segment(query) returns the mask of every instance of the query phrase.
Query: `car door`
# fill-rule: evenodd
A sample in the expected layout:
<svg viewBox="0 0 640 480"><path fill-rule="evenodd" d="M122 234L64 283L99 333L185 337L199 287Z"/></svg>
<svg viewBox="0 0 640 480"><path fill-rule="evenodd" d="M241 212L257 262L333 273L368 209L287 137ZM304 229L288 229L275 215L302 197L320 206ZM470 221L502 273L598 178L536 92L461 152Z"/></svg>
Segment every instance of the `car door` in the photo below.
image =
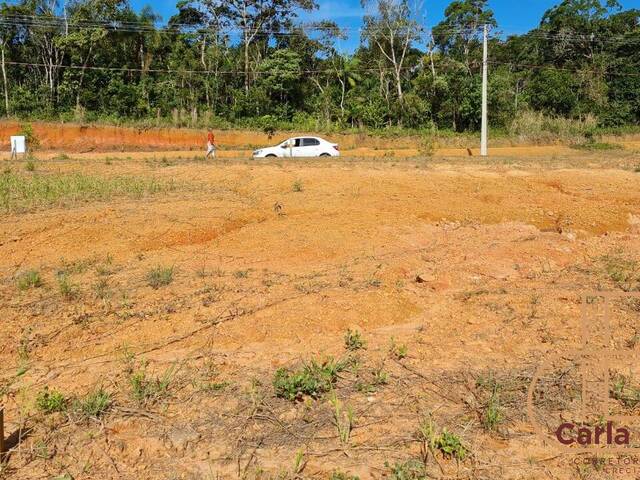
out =
<svg viewBox="0 0 640 480"><path fill-rule="evenodd" d="M296 156L307 157L316 157L320 155L319 151L320 143L318 139L314 138L302 138L302 143L300 149L300 155Z"/></svg>
<svg viewBox="0 0 640 480"><path fill-rule="evenodd" d="M280 147L282 150L282 157L288 158L297 156L296 145L300 143L300 139L296 139L292 138L293 139L289 139L281 144Z"/></svg>

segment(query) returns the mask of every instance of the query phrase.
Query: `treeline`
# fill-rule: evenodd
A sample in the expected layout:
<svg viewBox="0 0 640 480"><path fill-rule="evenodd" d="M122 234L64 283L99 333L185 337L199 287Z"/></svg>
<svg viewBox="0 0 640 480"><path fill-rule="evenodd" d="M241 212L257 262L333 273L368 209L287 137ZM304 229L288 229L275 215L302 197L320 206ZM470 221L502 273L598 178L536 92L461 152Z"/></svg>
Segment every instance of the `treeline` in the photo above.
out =
<svg viewBox="0 0 640 480"><path fill-rule="evenodd" d="M1 79L0 116L88 121L96 120L169 122L175 124L243 125L268 129L288 123L299 128L390 127L472 130L479 128L481 100L482 25L490 25L490 119L492 127L508 127L525 112L540 112L551 117L589 120L606 127L640 124L640 9L624 10L616 0L565 0L545 13L538 27L521 36L502 32L485 0L455 0L447 7L443 21L428 31L423 13L405 0L363 0L366 14L361 32L346 31L329 21L302 25L297 15L318 8L313 0L179 0L178 13L164 25L149 7L137 13L126 0L73 0L62 5L54 0L21 0L16 4L0 3L0 55ZM357 32L361 41L354 53L342 54L339 45Z"/></svg>

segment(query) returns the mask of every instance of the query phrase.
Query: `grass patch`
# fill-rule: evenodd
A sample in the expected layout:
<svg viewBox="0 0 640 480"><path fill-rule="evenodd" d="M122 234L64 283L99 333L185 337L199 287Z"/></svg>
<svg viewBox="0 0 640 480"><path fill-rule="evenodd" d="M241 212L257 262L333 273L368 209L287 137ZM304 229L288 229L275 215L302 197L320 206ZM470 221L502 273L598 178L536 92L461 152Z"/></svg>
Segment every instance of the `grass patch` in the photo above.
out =
<svg viewBox="0 0 640 480"><path fill-rule="evenodd" d="M155 289L171 284L173 280L174 271L174 267L169 267L157 266L149 271L146 277L148 285Z"/></svg>
<svg viewBox="0 0 640 480"><path fill-rule="evenodd" d="M5 171L0 177L0 211L9 212L20 212L40 208L59 206L67 206L84 202L108 200L120 196L135 198L141 198L148 195L171 192L177 189L176 184L172 181L165 182L154 179L147 179L129 176L115 177L102 177L78 173L66 174L40 174L24 175Z"/></svg>
<svg viewBox="0 0 640 480"><path fill-rule="evenodd" d="M112 399L110 394L101 388L90 393L84 398L77 401L75 406L77 411L85 418L98 418L104 415L108 411L112 404Z"/></svg>
<svg viewBox="0 0 640 480"><path fill-rule="evenodd" d="M336 382L340 372L346 368L346 362L337 362L332 359L329 359L322 363L317 362L313 360L308 364L303 365L301 369L293 371L283 368L278 369L275 373L273 383L276 396L292 401L301 399L304 395L313 398L319 398L331 389Z"/></svg>
<svg viewBox="0 0 640 480"><path fill-rule="evenodd" d="M34 270L30 270L25 272L18 276L17 281L16 279L17 288L22 291L33 288L38 288L42 286L43 282L41 277L38 271Z"/></svg>
<svg viewBox="0 0 640 480"><path fill-rule="evenodd" d="M610 279L615 283L617 287L624 291L629 291L633 289L635 283L637 283L640 279L639 266L637 261L632 259L626 258L619 253L614 254L610 254L602 258L604 269Z"/></svg>
<svg viewBox="0 0 640 480"><path fill-rule="evenodd" d="M36 398L36 405L39 410L47 414L65 411L67 406L67 401L63 394L54 390L50 391L46 388L41 392L40 392Z"/></svg>
<svg viewBox="0 0 640 480"><path fill-rule="evenodd" d="M584 143L572 144L571 148L580 150L593 151L604 151L621 150L624 148L622 145L618 144L602 142L586 142Z"/></svg>
<svg viewBox="0 0 640 480"><path fill-rule="evenodd" d="M157 402L167 396L169 391L169 387L174 376L175 370L175 366L173 365L167 369L161 377L155 377L151 378L147 375L144 364L141 369L131 375L130 381L132 397L141 405Z"/></svg>

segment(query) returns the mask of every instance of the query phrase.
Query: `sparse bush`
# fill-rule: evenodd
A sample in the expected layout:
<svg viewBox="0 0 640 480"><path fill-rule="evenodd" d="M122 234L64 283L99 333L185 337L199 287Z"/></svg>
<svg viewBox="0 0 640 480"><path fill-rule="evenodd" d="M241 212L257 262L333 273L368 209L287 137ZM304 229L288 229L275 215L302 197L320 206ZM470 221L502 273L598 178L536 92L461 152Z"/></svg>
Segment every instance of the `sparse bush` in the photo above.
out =
<svg viewBox="0 0 640 480"><path fill-rule="evenodd" d="M355 330L353 331L349 329L345 335L344 339L345 343L345 348L350 351L356 351L365 348L365 342L359 332Z"/></svg>
<svg viewBox="0 0 640 480"><path fill-rule="evenodd" d="M174 271L174 267L169 267L157 266L149 271L146 277L148 285L155 289L171 284L173 280Z"/></svg>
<svg viewBox="0 0 640 480"><path fill-rule="evenodd" d="M36 166L35 162L31 159L29 159L25 164L25 170L29 172L34 172L36 168Z"/></svg>
<svg viewBox="0 0 640 480"><path fill-rule="evenodd" d="M65 411L67 406L67 401L63 394L54 390L50 391L46 388L39 393L36 399L36 405L39 410L47 414Z"/></svg>
<svg viewBox="0 0 640 480"><path fill-rule="evenodd" d="M300 398L305 395L309 396L313 398L318 398L330 390L337 380L339 373L346 368L346 362L336 362L331 358L322 363L318 363L313 359L310 364L305 364L302 368L296 371L291 371L285 368L281 368L276 371L274 377L273 384L276 396L292 401Z"/></svg>
<svg viewBox="0 0 640 480"><path fill-rule="evenodd" d="M39 288L43 283L40 275L38 271L34 270L30 270L25 272L18 276L16 283L19 290L26 290L32 288Z"/></svg>

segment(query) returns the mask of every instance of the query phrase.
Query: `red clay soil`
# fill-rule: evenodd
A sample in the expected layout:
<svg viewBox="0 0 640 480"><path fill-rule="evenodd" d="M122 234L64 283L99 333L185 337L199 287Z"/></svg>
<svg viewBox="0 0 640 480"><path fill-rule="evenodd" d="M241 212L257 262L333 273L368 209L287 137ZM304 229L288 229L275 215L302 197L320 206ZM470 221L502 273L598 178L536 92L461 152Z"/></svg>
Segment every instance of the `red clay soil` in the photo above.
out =
<svg viewBox="0 0 640 480"><path fill-rule="evenodd" d="M205 149L207 132L203 129L169 128L140 128L113 126L38 122L33 124L34 131L40 142L41 150L72 153L156 151L201 151ZM392 138L350 133L352 134L332 134L324 135L340 145L341 151L357 156L366 156L386 154L395 157L415 156L420 153L421 140L416 136L405 136ZM291 136L310 134L310 132L277 132L272 138L262 132L237 130L215 130L216 140L222 152L226 152L228 156L244 155L254 148L274 145ZM540 146L516 145L508 139L493 140L490 146L502 148L504 155L557 154L567 153L568 148L562 145ZM477 142L461 137L442 144L434 153L446 156L478 156ZM0 150L9 151L9 137L18 133L22 129L19 122L0 122ZM616 143L624 144L626 148L639 148L640 138L632 136L615 139Z"/></svg>

